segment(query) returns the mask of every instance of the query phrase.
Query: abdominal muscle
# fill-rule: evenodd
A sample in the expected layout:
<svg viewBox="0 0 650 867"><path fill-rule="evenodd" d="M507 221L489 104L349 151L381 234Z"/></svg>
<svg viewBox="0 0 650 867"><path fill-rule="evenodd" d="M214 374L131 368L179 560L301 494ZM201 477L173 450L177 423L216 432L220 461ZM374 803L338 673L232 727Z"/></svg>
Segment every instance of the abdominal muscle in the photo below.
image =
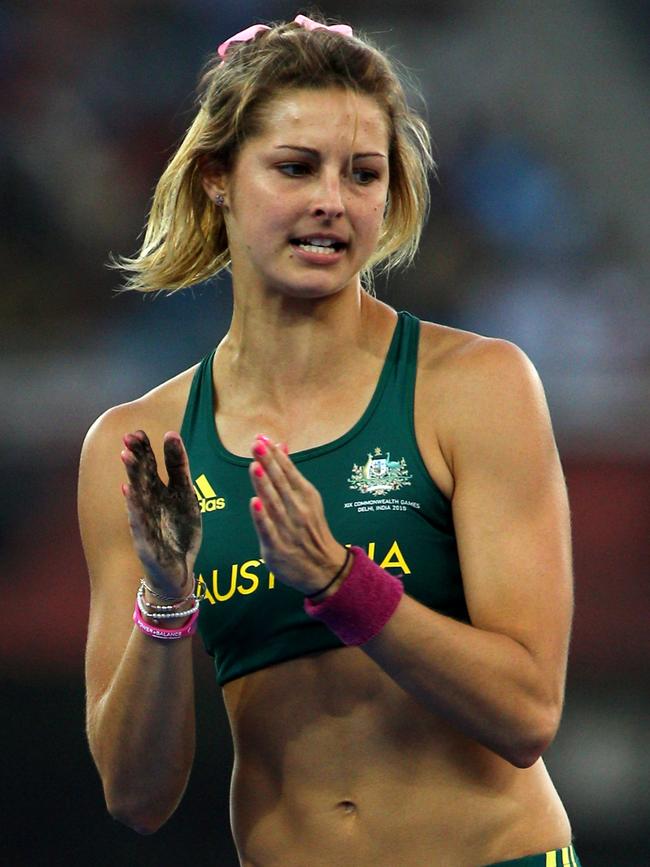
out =
<svg viewBox="0 0 650 867"><path fill-rule="evenodd" d="M531 768L521 770L459 733L408 695L358 648L342 648L295 659L254 673L225 685L224 696L234 738L235 758L231 792L231 812L234 838L243 867L465 867L472 867L568 845L571 833L567 817L541 759Z"/></svg>

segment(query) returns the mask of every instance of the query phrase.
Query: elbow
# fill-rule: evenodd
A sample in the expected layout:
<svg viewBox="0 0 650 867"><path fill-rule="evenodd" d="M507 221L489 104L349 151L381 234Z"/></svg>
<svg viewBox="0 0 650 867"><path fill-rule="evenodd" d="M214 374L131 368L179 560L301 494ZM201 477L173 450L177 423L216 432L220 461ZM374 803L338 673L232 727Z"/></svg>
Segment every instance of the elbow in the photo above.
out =
<svg viewBox="0 0 650 867"><path fill-rule="evenodd" d="M518 745L516 749L509 750L504 756L510 764L519 769L526 769L532 767L540 758L546 748L545 744L531 742L529 743Z"/></svg>
<svg viewBox="0 0 650 867"><path fill-rule="evenodd" d="M512 739L507 748L500 754L511 764L520 769L526 769L531 767L538 761L554 740L559 726L561 710L557 709L549 709L546 713L538 715L536 719L529 720L524 730L520 732L520 736Z"/></svg>
<svg viewBox="0 0 650 867"><path fill-rule="evenodd" d="M174 813L182 798L187 780L187 774L163 782L159 778L149 777L135 783L121 774L112 774L102 780L106 808L112 818L141 835L152 835L162 827Z"/></svg>
<svg viewBox="0 0 650 867"><path fill-rule="evenodd" d="M141 835L151 835L157 832L173 814L181 801L184 792L188 774L179 775L170 781L143 774L141 779L136 779L123 768L121 773L112 768L109 773L104 774L100 772L106 808L111 818Z"/></svg>
<svg viewBox="0 0 650 867"><path fill-rule="evenodd" d="M106 797L106 804L108 812L113 819L126 826L141 835L146 836L154 834L165 824L171 813L163 813L156 809L153 805L122 800Z"/></svg>

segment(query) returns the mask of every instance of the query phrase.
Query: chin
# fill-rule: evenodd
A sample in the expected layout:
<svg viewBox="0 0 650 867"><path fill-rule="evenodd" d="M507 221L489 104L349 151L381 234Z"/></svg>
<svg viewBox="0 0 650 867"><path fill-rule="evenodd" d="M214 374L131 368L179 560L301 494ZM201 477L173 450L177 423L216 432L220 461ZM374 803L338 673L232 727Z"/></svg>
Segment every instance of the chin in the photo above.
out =
<svg viewBox="0 0 650 867"><path fill-rule="evenodd" d="M351 283L350 279L344 282L336 280L308 279L303 282L293 281L290 283L280 283L276 284L277 291L282 294L291 298L308 300L326 298L333 296L341 292Z"/></svg>

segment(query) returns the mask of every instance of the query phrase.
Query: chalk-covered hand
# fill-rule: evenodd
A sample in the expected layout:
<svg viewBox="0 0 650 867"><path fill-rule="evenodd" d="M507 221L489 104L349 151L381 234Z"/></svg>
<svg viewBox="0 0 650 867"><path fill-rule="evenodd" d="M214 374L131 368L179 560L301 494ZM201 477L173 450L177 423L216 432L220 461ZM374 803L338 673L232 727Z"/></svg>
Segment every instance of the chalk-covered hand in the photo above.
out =
<svg viewBox="0 0 650 867"><path fill-rule="evenodd" d="M156 460L148 438L144 430L124 435L121 456L129 482L121 487L127 506L129 524L135 548L145 571L148 584L158 593L165 596L182 596L192 591L193 567L201 542L201 523L199 505L193 489L186 452L179 434L172 432L166 433L163 442L165 463L168 476L168 485L164 484L158 474Z"/></svg>

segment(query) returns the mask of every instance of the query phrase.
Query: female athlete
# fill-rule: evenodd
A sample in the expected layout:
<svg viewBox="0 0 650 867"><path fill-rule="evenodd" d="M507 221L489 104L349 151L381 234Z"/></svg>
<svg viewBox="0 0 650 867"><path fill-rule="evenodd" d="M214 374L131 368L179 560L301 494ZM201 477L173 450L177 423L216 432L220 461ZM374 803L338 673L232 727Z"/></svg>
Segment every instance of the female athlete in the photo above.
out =
<svg viewBox="0 0 650 867"><path fill-rule="evenodd" d="M298 16L294 22L249 28L221 45L203 78L197 116L158 184L141 252L123 263L131 288L147 291L187 287L229 266L235 299L228 334L205 360L136 400L108 411L91 427L82 452L78 506L92 589L87 658L87 732L110 814L143 834L152 833L166 821L181 800L193 762L195 729L191 636L197 627L214 661L233 736L232 829L241 864L250 867L474 867L481 865L577 865L569 821L540 756L556 734L561 714L572 606L570 535L566 491L542 388L526 355L511 344L427 322L391 308L370 292L371 269L407 263L414 255L426 211L430 154L427 128L410 108L391 61L348 28Z"/></svg>

